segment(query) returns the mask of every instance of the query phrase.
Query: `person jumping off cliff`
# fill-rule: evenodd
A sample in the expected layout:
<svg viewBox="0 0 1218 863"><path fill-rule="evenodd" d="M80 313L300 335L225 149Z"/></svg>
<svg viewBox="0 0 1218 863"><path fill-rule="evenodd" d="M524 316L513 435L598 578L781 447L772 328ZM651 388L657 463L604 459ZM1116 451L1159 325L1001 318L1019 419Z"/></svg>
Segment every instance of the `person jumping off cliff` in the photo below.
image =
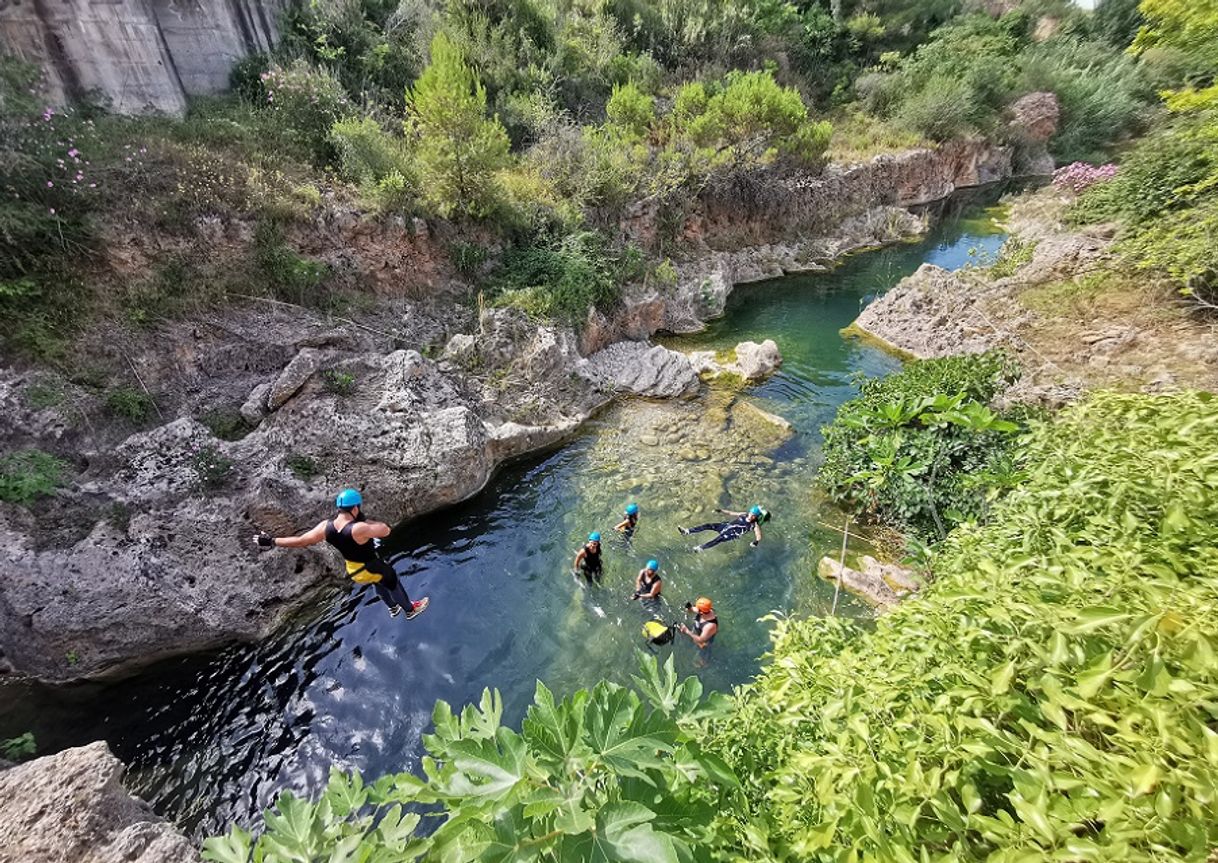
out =
<svg viewBox="0 0 1218 863"><path fill-rule="evenodd" d="M366 520L362 508L362 496L356 489L346 489L338 494L335 503L338 513L334 518L322 522L299 536L273 537L265 533L256 534L255 541L260 549L267 550L277 547L300 548L312 546L324 541L335 547L343 555L348 576L358 584L371 584L379 597L389 608L391 617L396 617L406 608L405 619L410 620L422 613L429 605L429 597L411 602L393 565L380 554L380 542L390 534L391 528L383 522Z"/></svg>
<svg viewBox="0 0 1218 863"><path fill-rule="evenodd" d="M691 528L678 527L679 532L683 535L706 531L714 531L719 534L714 539L694 547L694 551L703 551L724 542L734 540L752 531L756 537L749 545L756 548L762 539L761 523L769 519L769 514L759 506L754 506L747 512L736 512L716 508L717 513L733 516L733 520L726 522L707 523Z"/></svg>

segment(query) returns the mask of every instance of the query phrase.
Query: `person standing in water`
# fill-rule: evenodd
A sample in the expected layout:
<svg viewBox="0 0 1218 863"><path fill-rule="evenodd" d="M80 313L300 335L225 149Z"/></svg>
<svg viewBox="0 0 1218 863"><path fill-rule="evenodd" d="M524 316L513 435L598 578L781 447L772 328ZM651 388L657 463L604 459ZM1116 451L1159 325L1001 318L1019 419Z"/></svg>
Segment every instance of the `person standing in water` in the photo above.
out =
<svg viewBox="0 0 1218 863"><path fill-rule="evenodd" d="M635 591L631 599L636 600L653 601L659 599L662 589L662 582L659 572L659 562L654 559L648 561L645 567L638 572Z"/></svg>
<svg viewBox="0 0 1218 863"><path fill-rule="evenodd" d="M593 532L588 535L588 540L577 553L574 560L573 567L576 572L583 575L588 582L600 582L603 571L601 543L601 536L599 532Z"/></svg>
<svg viewBox="0 0 1218 863"><path fill-rule="evenodd" d="M752 531L756 538L749 545L756 548L762 540L761 522L769 517L760 506L755 505L747 512L736 512L716 508L717 513L733 516L733 520L726 522L708 523L691 528L677 528L682 535L706 531L714 531L719 534L714 539L694 547L694 551L704 551L721 543L734 540Z"/></svg>
<svg viewBox="0 0 1218 863"><path fill-rule="evenodd" d="M256 534L255 541L260 549L268 550L276 547L303 548L326 542L336 548L345 559L347 575L358 584L371 584L379 597L388 607L392 617L397 617L405 608L407 620L414 619L429 606L429 597L411 602L398 575L390 562L382 557L379 549L380 541L390 535L391 528L383 522L366 520L362 508L362 496L356 489L344 489L334 501L339 513L334 518L321 522L303 535L285 537L273 537L265 533Z"/></svg>
<svg viewBox="0 0 1218 863"><path fill-rule="evenodd" d="M632 502L626 506L623 520L616 525L614 529L619 532L624 534L627 539L631 538L637 526L639 518L639 508L638 504Z"/></svg>
<svg viewBox="0 0 1218 863"><path fill-rule="evenodd" d="M679 631L686 635L702 650L708 648L718 632L718 620L713 608L711 599L704 597L699 597L695 603L686 603L686 612L695 614L692 629L684 624L680 624Z"/></svg>

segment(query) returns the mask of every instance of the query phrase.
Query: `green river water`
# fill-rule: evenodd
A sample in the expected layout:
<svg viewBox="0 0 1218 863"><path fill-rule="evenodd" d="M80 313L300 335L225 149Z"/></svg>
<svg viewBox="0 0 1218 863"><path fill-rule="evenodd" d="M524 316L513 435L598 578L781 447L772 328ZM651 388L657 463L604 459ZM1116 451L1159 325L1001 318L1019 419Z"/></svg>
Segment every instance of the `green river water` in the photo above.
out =
<svg viewBox="0 0 1218 863"><path fill-rule="evenodd" d="M989 211L980 208L993 194L947 203L925 241L857 255L830 274L786 278L737 288L723 317L699 335L663 340L677 349L728 349L743 340L776 339L785 359L778 376L737 396L715 391L681 402L628 401L608 409L564 448L504 470L482 495L458 507L412 523L394 535L411 595L431 595L431 609L416 621L391 620L369 592L336 591L268 642L166 661L124 682L51 688L11 682L0 684L0 739L32 729L43 752L104 738L130 767L129 786L198 836L222 830L232 821L247 823L285 787L309 794L321 786L332 764L373 775L416 768L436 698L458 705L477 699L484 686L499 688L514 724L531 699L536 678L562 693L602 678L628 683L646 611L627 600L637 571L649 557L661 560L668 617L680 617L680 604L701 594L713 597L722 626L711 655L704 657L683 637L671 648L681 673L700 675L709 688L727 689L752 678L768 645L767 614L827 614L833 590L814 575L819 557L838 552L840 515L813 493L821 427L856 390L857 376L888 374L898 363L873 348L839 336L866 301L928 261L951 269L996 251L1003 238ZM742 539L696 555L676 527L713 520L713 507L745 509L756 501L775 513L757 550ZM571 557L591 529L607 535L603 585L586 587L570 575ZM631 544L608 535L630 500L642 506L642 522ZM748 406L783 417L794 427L785 435ZM840 613L867 614L853 599L844 596Z"/></svg>

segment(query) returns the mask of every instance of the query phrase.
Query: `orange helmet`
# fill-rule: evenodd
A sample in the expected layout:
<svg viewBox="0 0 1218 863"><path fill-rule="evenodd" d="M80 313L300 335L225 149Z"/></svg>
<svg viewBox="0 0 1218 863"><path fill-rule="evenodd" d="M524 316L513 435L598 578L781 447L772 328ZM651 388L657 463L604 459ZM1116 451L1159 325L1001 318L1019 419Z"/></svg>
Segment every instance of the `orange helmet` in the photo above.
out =
<svg viewBox="0 0 1218 863"><path fill-rule="evenodd" d="M695 603L695 607L698 612L703 614L710 613L713 609L713 605L711 599L704 597L699 597Z"/></svg>

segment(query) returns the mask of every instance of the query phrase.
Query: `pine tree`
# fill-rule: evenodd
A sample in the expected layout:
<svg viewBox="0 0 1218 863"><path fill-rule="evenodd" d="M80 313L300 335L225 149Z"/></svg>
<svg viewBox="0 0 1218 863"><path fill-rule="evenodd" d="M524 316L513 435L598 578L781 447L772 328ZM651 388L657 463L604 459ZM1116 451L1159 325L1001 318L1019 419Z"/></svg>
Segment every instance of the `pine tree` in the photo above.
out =
<svg viewBox="0 0 1218 863"><path fill-rule="evenodd" d="M438 214L445 217L460 213L476 217L488 215L495 203L495 172L508 164L510 140L497 117L487 118L487 91L466 63L460 48L442 32L434 37L431 47L431 62L407 94L408 116L406 123L407 134L414 142L414 152L424 200Z"/></svg>

